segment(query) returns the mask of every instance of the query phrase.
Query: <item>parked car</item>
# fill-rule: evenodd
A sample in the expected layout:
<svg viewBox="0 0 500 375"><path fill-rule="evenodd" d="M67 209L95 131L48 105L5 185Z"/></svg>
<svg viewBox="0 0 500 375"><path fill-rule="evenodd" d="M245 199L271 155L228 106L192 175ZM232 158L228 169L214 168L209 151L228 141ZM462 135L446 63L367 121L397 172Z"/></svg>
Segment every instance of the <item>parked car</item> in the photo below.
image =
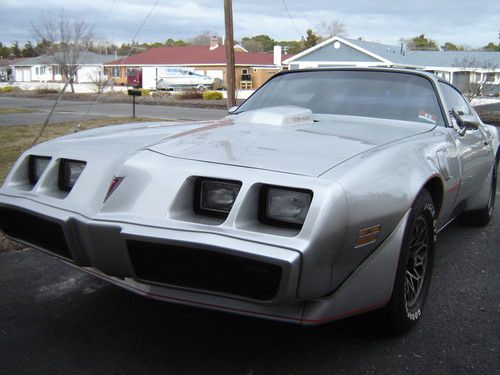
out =
<svg viewBox="0 0 500 375"><path fill-rule="evenodd" d="M273 77L230 115L220 120L190 123L142 123L108 127L73 134L37 145L25 152L15 164L0 191L0 228L8 237L44 251L87 272L133 292L160 300L307 325L323 323L377 309L392 331L404 331L420 320L430 285L437 234L458 216L476 225L487 225L493 214L500 140L496 128L483 124L471 106L452 85L429 74L406 70L365 68L340 68L283 72Z"/></svg>
<svg viewBox="0 0 500 375"><path fill-rule="evenodd" d="M170 90L193 89L201 91L211 88L215 79L205 75L198 74L190 70L178 67L170 67L168 68L158 68L157 73L158 78L157 81L157 89L162 90Z"/></svg>

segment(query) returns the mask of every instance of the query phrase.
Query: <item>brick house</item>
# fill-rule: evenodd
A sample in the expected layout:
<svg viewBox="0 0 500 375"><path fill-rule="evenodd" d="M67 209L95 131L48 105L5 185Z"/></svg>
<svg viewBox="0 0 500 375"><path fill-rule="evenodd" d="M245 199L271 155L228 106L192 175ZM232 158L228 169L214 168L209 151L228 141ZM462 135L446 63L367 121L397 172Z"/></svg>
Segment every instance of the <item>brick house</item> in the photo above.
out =
<svg viewBox="0 0 500 375"><path fill-rule="evenodd" d="M181 67L192 71L196 73L205 75L222 80L225 87L226 75L226 52L224 46L219 46L216 41L212 40L211 45L197 45L173 47L162 47L152 48L125 58L106 63L104 67L106 75L113 77L115 84L122 85L127 85L127 73L133 69L141 69L143 78L142 87L155 90L158 68ZM257 89L272 76L281 70L281 64L275 66L273 53L262 53L248 52L240 46L235 46L236 84L237 89ZM282 56L283 59L290 56Z"/></svg>

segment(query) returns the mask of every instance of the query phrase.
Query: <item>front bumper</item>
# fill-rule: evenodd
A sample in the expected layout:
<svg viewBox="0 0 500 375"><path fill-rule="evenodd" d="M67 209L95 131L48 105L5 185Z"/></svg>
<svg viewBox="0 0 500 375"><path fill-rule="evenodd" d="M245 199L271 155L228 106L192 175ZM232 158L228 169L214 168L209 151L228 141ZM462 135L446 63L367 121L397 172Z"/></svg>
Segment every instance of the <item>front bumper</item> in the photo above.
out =
<svg viewBox="0 0 500 375"><path fill-rule="evenodd" d="M133 292L155 299L258 317L304 324L318 324L352 315L382 306L390 299L399 253L399 249L407 219L408 212L392 233L364 263L333 293L325 297L306 299L299 297L299 284L301 277L302 255L299 251L212 233L173 229L88 218L84 216L37 202L28 198L0 195L0 229L14 239L56 256L71 265ZM253 283L239 283L235 289L219 289L205 285L187 282L186 274L173 273L170 279L155 279L146 277L138 270L137 265L131 256L130 245L132 241L142 249L146 246L151 246L155 249L193 249L204 254L214 254L241 262L252 270L265 274L256 279L260 289L265 289L262 295L244 290ZM22 230L14 231L9 227L11 222L5 213L11 211L31 218L25 227L32 236L25 237ZM65 238L42 242L35 235L57 235L57 231L41 230L30 228L37 220L54 225ZM235 277L237 272L226 273L219 267L222 277L215 285L232 284L226 277ZM266 270L279 268L279 279L271 272L266 275ZM65 243L67 254L53 245ZM277 284L266 289L261 286L273 281ZM198 262L194 274L204 267ZM210 260L205 263L210 271ZM228 265L236 264L230 261L223 264Z"/></svg>
<svg viewBox="0 0 500 375"><path fill-rule="evenodd" d="M106 275L125 279L129 278L147 284L152 284L167 288L194 290L203 294L216 294L233 299L268 305L284 304L296 299L300 267L300 252L210 233L177 230L124 223L88 219L81 215L45 205L23 198L2 196L0 207L0 228L10 237L55 255L80 267L91 267Z"/></svg>

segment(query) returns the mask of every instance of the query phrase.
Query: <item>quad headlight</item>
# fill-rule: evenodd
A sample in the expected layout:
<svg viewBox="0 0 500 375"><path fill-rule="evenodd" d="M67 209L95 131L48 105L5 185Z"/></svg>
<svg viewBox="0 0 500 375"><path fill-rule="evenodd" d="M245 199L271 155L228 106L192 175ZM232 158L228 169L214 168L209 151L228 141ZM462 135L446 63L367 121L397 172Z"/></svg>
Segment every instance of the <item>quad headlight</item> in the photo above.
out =
<svg viewBox="0 0 500 375"><path fill-rule="evenodd" d="M74 186L76 182L85 168L86 162L74 160L62 159L61 158L59 166L59 186L60 190L69 192Z"/></svg>
<svg viewBox="0 0 500 375"><path fill-rule="evenodd" d="M241 187L241 182L230 180L219 180L207 178L198 178L196 182L194 205L195 212L202 214L224 218L228 215L235 201Z"/></svg>
<svg viewBox="0 0 500 375"><path fill-rule="evenodd" d="M35 185L39 180L44 171L45 171L51 160L50 157L30 155L28 163L28 172L30 184Z"/></svg>
<svg viewBox="0 0 500 375"><path fill-rule="evenodd" d="M275 225L284 226L289 226L299 228L303 225L311 203L313 194L311 190L296 189L274 186L263 185L261 196L260 220L264 222Z"/></svg>

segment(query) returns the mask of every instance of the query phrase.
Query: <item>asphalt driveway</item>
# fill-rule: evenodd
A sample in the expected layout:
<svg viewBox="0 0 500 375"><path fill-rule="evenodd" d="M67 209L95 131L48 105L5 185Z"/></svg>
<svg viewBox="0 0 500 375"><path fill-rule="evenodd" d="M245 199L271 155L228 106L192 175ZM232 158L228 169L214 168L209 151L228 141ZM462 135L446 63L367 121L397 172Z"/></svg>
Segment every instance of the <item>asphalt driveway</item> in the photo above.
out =
<svg viewBox="0 0 500 375"><path fill-rule="evenodd" d="M0 253L0 374L140 374L373 374L495 374L500 368L500 272L500 209L489 227L473 228L453 224L439 235L434 277L424 318L417 327L406 335L391 338L384 335L370 318L360 317L312 328L307 328L154 301L135 295L87 275L49 256L30 249L19 252Z"/></svg>

